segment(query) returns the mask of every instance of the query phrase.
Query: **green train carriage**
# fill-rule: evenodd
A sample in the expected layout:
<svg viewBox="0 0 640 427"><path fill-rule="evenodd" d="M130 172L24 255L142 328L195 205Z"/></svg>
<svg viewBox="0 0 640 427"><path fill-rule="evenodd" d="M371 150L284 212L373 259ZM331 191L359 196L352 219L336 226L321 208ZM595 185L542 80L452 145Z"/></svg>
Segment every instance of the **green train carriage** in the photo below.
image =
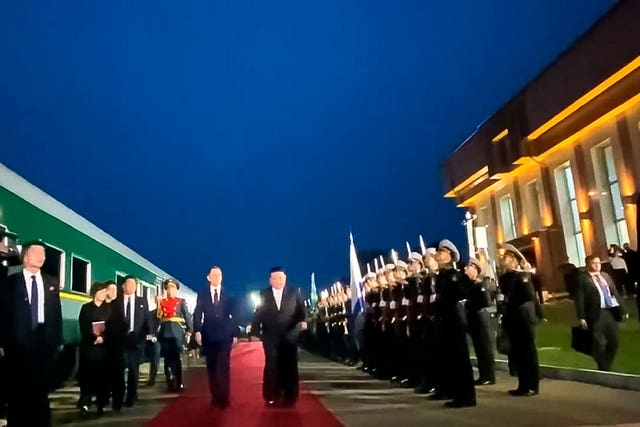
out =
<svg viewBox="0 0 640 427"><path fill-rule="evenodd" d="M59 383L70 378L75 371L78 345L80 338L77 320L81 305L90 300L89 291L92 281L113 279L120 285L126 275L134 275L139 279L138 294L147 298L152 307L155 303L155 298L161 290L161 282L170 275L50 196L4 166L0 163L0 231L7 230L3 239L4 247L10 246L11 234L17 235L18 242L38 239L46 243L46 260L42 272L59 279L63 318L63 332L64 348L59 361L60 369ZM195 307L196 293L181 283L181 297L185 298L190 308ZM9 267L9 272L20 270L19 266Z"/></svg>

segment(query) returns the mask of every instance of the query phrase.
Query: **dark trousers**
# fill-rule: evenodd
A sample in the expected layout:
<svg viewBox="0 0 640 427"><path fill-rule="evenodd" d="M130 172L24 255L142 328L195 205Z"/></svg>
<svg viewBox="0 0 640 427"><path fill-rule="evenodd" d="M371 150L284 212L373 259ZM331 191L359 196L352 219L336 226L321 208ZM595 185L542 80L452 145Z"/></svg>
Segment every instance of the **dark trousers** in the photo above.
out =
<svg viewBox="0 0 640 427"><path fill-rule="evenodd" d="M115 371L113 391L113 399L112 406L118 410L122 405L123 401L130 406L137 400L137 393L139 377L139 369L144 349L144 342L139 344L125 347L121 352L119 357L115 354Z"/></svg>
<svg viewBox="0 0 640 427"><path fill-rule="evenodd" d="M8 403L7 412L8 427L46 427L51 426L51 414L48 396L50 375L54 350L45 345L45 338L43 329L38 329L33 334L30 344L13 349L7 349L6 361L6 368L9 374L9 383L11 387L11 391L7 396Z"/></svg>
<svg viewBox="0 0 640 427"><path fill-rule="evenodd" d="M523 316L516 314L511 316L505 325L511 346L510 363L512 364L518 378L518 390L522 391L539 390L539 371L538 356L535 341L535 335L534 326L530 324Z"/></svg>
<svg viewBox="0 0 640 427"><path fill-rule="evenodd" d="M8 380L9 376L9 372L6 367L6 358L0 356L0 419L6 419L7 413L7 401L9 385Z"/></svg>
<svg viewBox="0 0 640 427"><path fill-rule="evenodd" d="M99 345L88 345L80 347L80 355L78 377L80 388L80 398L78 404L80 406L90 406L93 397L96 396L96 406L100 408L104 407L108 401L109 397L109 372L107 366L106 350L103 343Z"/></svg>
<svg viewBox="0 0 640 427"><path fill-rule="evenodd" d="M172 387L182 385L182 366L181 355L182 349L181 340L180 342L175 338L162 338L161 343L162 355L164 359L164 371L167 384Z"/></svg>
<svg viewBox="0 0 640 427"><path fill-rule="evenodd" d="M614 319L610 311L606 309L602 309L598 320L593 327L593 357L597 364L598 370L605 371L610 371L618 348L618 324Z"/></svg>
<svg viewBox="0 0 640 427"><path fill-rule="evenodd" d="M203 351L206 358L206 363L208 375L210 392L214 403L223 405L229 403L230 387L230 356L232 343L228 341L203 342Z"/></svg>
<svg viewBox="0 0 640 427"><path fill-rule="evenodd" d="M150 366L149 371L149 376L148 381L150 385L154 385L156 380L159 364L161 348L160 343L158 342L147 341L145 345L145 351L148 357Z"/></svg>
<svg viewBox="0 0 640 427"><path fill-rule="evenodd" d="M282 398L293 404L297 400L299 391L298 357L296 345L281 341L275 342L263 341L263 345L265 356L265 364L263 376L263 397L265 401L275 401Z"/></svg>
<svg viewBox="0 0 640 427"><path fill-rule="evenodd" d="M446 375L448 377L443 380L448 384L445 388L448 392L449 396L455 401L467 403L476 402L475 389L473 375L473 368L471 364L466 337L466 332L457 318L444 319L445 332L444 340Z"/></svg>
<svg viewBox="0 0 640 427"><path fill-rule="evenodd" d="M476 313L470 313L469 320L469 334L472 340L477 360L479 375L479 380L484 381L495 381L495 359L491 337L491 333L490 316L488 312L482 310Z"/></svg>

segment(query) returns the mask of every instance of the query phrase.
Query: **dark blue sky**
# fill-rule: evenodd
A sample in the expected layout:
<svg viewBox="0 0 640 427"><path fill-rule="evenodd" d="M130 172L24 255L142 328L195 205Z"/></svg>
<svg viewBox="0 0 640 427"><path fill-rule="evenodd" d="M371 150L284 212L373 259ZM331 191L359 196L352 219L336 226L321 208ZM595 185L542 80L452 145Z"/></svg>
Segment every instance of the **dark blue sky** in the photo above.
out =
<svg viewBox="0 0 640 427"><path fill-rule="evenodd" d="M310 271L315 271L319 285L328 284L348 270L348 230L352 227L358 248L395 247L403 252L405 239L416 245L418 233L428 241L447 236L465 247L461 212L443 198L438 164L484 120L545 66L611 6L614 0L462 1L240 1L186 3L169 1L5 2L0 8L0 126L1 162L191 286L200 286L210 264L222 265L226 283L238 292L264 285L270 265L286 265L291 280L308 288Z"/></svg>

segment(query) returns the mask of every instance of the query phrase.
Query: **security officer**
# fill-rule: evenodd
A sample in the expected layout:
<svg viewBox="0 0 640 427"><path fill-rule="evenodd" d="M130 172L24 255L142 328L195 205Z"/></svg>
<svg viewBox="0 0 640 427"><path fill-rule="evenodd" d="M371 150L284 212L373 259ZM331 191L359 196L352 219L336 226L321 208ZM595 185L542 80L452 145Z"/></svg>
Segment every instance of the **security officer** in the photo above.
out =
<svg viewBox="0 0 640 427"><path fill-rule="evenodd" d="M158 334L158 339L161 345L161 353L164 358L164 367L167 384L169 391L176 392L181 392L184 388L182 382L182 370L181 355L186 343L186 335L192 331L192 320L185 300L177 297L180 284L174 279L170 278L164 281L163 286L168 297L159 301L158 308L158 317L160 320L160 328Z"/></svg>
<svg viewBox="0 0 640 427"><path fill-rule="evenodd" d="M502 295L502 324L506 331L510 342L510 349L509 360L518 377L518 389L509 390L509 394L513 396L533 396L539 394L539 368L534 327L543 317L541 307L535 294L529 273L520 270L521 265L525 262L524 256L512 245L506 243L502 257L503 274L499 278L500 291Z"/></svg>
<svg viewBox="0 0 640 427"><path fill-rule="evenodd" d="M469 301L467 303L468 331L472 339L478 364L479 376L475 383L477 385L486 385L495 384L495 363L491 333L490 314L487 310L491 305L491 297L487 288L483 282L482 277L482 266L479 260L471 258L465 268L465 273L469 280L471 292Z"/></svg>
<svg viewBox="0 0 640 427"><path fill-rule="evenodd" d="M448 407L457 408L476 406L476 400L473 376L473 372L466 340L466 313L465 306L470 294L469 282L463 278L462 273L454 268L454 263L459 262L460 256L458 251L453 243L445 239L440 242L436 256L439 267L439 271L436 281L436 287L439 291L437 303L437 309L445 331L444 342L444 350L446 357L444 364L444 371L446 372L445 391L452 399L444 404Z"/></svg>

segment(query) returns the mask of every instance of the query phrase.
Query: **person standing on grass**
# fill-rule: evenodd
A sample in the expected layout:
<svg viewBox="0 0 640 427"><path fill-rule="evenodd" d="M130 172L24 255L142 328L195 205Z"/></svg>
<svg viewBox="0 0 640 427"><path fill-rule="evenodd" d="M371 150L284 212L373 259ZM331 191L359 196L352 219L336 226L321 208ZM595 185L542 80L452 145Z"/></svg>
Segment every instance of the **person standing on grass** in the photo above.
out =
<svg viewBox="0 0 640 427"><path fill-rule="evenodd" d="M575 297L575 307L580 326L593 334L593 357L600 371L610 371L618 348L618 323L622 320L624 313L620 303L621 299L618 291L611 277L606 273L601 271L601 261L599 257L594 255L589 255L585 260L587 272L581 275Z"/></svg>

